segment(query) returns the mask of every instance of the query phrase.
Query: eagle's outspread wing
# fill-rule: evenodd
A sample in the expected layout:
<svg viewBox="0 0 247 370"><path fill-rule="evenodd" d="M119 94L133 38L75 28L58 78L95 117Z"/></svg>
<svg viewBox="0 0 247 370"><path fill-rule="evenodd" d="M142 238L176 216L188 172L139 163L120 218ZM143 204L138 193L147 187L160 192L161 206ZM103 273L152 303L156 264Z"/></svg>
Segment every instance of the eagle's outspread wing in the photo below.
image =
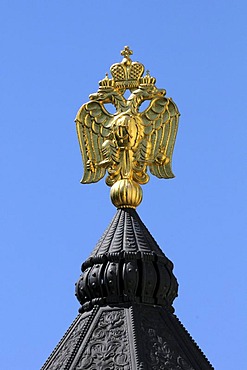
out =
<svg viewBox="0 0 247 370"><path fill-rule="evenodd" d="M102 147L103 143L110 134L111 121L114 116L108 113L101 102L92 101L85 104L79 109L75 119L78 138L82 156L84 167L84 172L81 183L92 183L98 181L105 176L106 168L104 165L98 165L104 161Z"/></svg>
<svg viewBox="0 0 247 370"><path fill-rule="evenodd" d="M148 165L152 174L159 178L173 178L174 176L171 166L172 162L172 156L177 132L178 128L179 114L178 108L171 98L168 98L164 97L158 97L152 100L149 106L141 115L142 121L144 126L144 130L149 146Z"/></svg>

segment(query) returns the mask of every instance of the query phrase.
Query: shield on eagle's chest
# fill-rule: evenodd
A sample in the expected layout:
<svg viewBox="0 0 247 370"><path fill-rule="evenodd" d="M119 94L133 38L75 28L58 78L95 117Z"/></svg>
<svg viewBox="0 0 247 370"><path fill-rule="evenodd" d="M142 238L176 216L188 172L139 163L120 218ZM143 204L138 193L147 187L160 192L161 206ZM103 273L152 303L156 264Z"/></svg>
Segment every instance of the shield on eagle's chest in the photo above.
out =
<svg viewBox="0 0 247 370"><path fill-rule="evenodd" d="M143 127L141 119L137 116L132 116L128 114L125 114L117 118L113 122L113 130L115 139L119 148L121 149L134 150L137 148L138 144L143 136Z"/></svg>

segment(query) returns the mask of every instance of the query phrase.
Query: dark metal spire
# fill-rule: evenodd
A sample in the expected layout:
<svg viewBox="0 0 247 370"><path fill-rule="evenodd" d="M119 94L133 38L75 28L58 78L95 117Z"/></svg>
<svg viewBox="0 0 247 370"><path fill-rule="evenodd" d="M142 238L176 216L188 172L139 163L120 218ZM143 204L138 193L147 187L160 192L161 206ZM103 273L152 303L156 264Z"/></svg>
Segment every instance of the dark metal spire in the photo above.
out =
<svg viewBox="0 0 247 370"><path fill-rule="evenodd" d="M189 370L209 370L213 368L199 348L173 313L172 303L177 294L177 281L172 272L173 266L171 262L163 253L139 217L135 210L126 208L118 210L112 221L93 251L90 257L83 263L82 268L83 273L76 285L76 295L82 305L78 316L44 365L41 370Z"/></svg>
<svg viewBox="0 0 247 370"><path fill-rule="evenodd" d="M83 273L76 286L76 296L82 305L81 312L89 309L96 304L122 303L127 302L148 303L170 307L177 294L178 283L172 272L173 266L172 262L165 256L139 217L135 210L126 208L124 209L119 209L108 228L97 245L89 258L83 263L82 268Z"/></svg>

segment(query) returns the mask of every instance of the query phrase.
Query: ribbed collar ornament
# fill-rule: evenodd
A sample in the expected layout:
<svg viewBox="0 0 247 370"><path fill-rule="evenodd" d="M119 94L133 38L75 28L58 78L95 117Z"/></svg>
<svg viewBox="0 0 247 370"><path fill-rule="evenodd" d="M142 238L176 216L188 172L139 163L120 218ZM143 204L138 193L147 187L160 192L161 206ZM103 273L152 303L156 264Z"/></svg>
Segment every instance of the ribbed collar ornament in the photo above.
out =
<svg viewBox="0 0 247 370"><path fill-rule="evenodd" d="M84 172L81 183L85 184L96 182L103 178L107 170L106 184L111 186L111 199L116 208L136 208L142 201L142 190L140 185L147 183L149 179L147 172L148 166L151 174L159 178L174 178L171 166L174 146L178 127L179 115L178 108L171 98L165 97L166 91L155 86L156 79L150 76L149 70L144 76L144 64L130 60L131 51L127 45L122 52L123 60L119 63L113 64L110 69L112 77L111 79L107 76L99 82L99 88L97 92L89 96L90 100L80 108L75 119L77 131L84 167ZM109 102L115 107L116 111L113 115L106 109ZM144 101L149 101L148 107L141 112L141 106ZM130 94L126 100L125 93L127 89Z"/></svg>

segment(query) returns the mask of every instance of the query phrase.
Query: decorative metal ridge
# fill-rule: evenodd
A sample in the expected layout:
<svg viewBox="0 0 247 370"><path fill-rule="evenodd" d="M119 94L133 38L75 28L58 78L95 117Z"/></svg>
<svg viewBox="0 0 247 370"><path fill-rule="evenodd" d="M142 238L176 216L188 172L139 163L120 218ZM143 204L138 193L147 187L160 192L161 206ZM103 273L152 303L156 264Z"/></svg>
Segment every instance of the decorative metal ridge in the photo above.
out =
<svg viewBox="0 0 247 370"><path fill-rule="evenodd" d="M110 196L113 203L117 208L135 208L142 202L142 190L140 185L145 184L149 181L148 168L153 175L159 178L174 178L171 166L174 146L178 127L179 113L178 108L171 98L165 97L166 90L155 87L156 79L150 75L149 70L144 77L144 65L138 62L132 62L129 56L134 53L126 46L122 52L123 60L119 63L113 64L110 69L112 76L111 80L107 73L104 79L99 82L99 88L97 92L89 96L91 101L82 105L77 114L75 121L84 167L84 172L81 182L85 184L97 182L104 177L107 170L106 184L111 186ZM115 114L108 113L106 103L111 103L116 109ZM149 101L149 106L142 112L140 107L144 101ZM131 95L126 99L124 95L127 89Z"/></svg>
<svg viewBox="0 0 247 370"><path fill-rule="evenodd" d="M154 253L162 257L165 257L164 253L159 246L145 225L140 218L136 210L129 208L118 209L112 220L92 252L89 257L89 261L93 257L99 256L107 253L110 254L118 252L125 252Z"/></svg>

